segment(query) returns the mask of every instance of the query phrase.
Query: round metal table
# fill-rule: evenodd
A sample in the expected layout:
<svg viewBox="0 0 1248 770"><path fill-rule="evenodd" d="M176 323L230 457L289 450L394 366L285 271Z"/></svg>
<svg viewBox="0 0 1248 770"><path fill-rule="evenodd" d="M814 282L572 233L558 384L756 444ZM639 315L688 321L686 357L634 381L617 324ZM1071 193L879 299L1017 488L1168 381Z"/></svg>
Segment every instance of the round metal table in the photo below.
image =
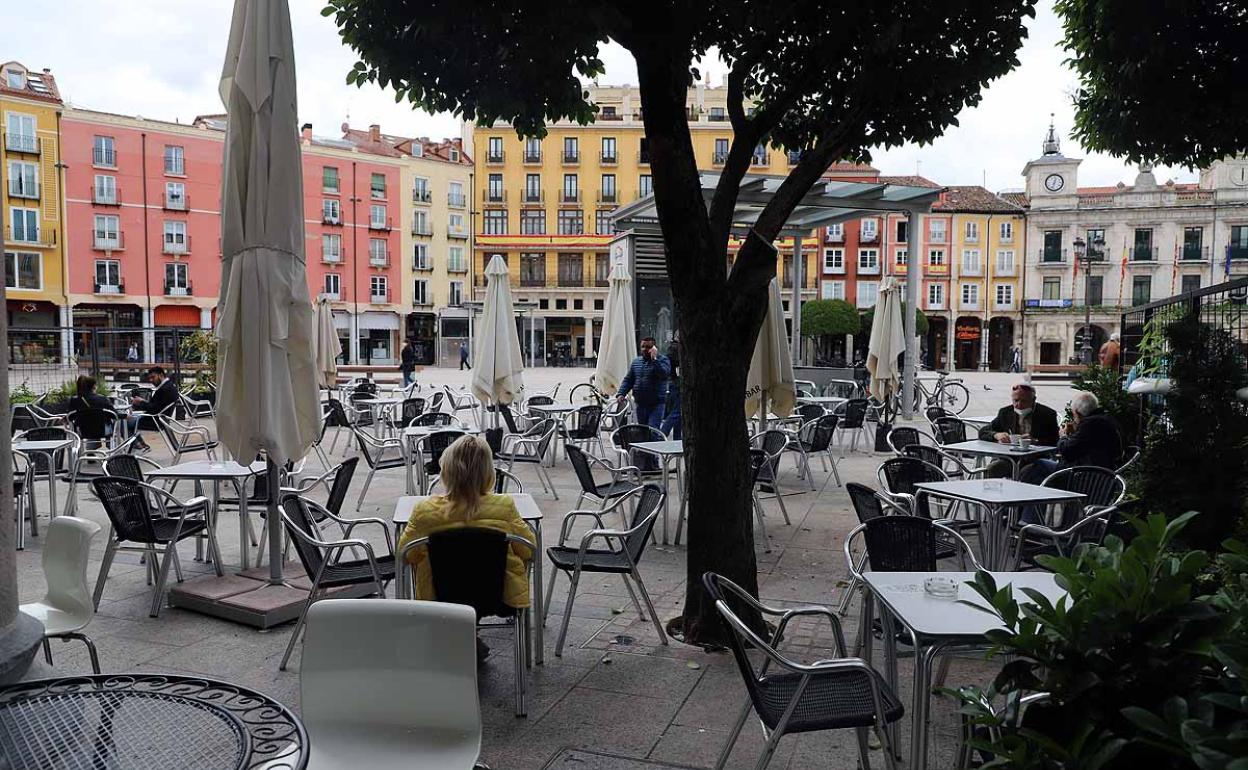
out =
<svg viewBox="0 0 1248 770"><path fill-rule="evenodd" d="M230 683L186 676L146 674L113 674L27 681L0 690L0 766L17 770L148 770L155 767L164 770L302 770L308 762L309 741L301 722L286 706L262 694Z"/></svg>

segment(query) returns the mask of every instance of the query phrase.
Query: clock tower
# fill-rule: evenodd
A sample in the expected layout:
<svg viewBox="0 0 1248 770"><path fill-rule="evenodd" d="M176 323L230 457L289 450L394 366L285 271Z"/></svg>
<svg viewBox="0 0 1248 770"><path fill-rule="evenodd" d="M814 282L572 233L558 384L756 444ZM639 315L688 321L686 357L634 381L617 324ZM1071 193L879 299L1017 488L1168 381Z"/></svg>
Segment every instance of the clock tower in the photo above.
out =
<svg viewBox="0 0 1248 770"><path fill-rule="evenodd" d="M1052 121L1042 144L1042 156L1027 163L1022 172L1026 181L1026 194L1031 208L1061 207L1071 206L1071 200L1077 193L1077 170L1081 160L1069 158L1062 155L1055 126Z"/></svg>

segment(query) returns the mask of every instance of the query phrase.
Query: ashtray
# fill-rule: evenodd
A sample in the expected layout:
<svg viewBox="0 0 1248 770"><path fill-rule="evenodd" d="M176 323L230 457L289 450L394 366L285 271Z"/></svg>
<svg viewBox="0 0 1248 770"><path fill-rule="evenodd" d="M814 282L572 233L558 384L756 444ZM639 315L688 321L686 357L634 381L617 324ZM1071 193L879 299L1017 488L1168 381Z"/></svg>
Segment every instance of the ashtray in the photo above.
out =
<svg viewBox="0 0 1248 770"><path fill-rule="evenodd" d="M958 582L954 578L944 577L931 577L924 580L923 584L925 593L935 598L951 600L958 598Z"/></svg>

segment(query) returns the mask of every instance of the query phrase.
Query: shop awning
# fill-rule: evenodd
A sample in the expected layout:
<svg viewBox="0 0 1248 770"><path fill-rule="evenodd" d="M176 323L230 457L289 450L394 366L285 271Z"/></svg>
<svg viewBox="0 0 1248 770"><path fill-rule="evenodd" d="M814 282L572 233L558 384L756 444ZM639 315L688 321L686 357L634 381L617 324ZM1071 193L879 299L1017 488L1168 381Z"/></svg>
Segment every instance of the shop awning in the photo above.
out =
<svg viewBox="0 0 1248 770"><path fill-rule="evenodd" d="M196 328L200 327L200 309L192 305L161 305L154 309L153 321L155 326Z"/></svg>

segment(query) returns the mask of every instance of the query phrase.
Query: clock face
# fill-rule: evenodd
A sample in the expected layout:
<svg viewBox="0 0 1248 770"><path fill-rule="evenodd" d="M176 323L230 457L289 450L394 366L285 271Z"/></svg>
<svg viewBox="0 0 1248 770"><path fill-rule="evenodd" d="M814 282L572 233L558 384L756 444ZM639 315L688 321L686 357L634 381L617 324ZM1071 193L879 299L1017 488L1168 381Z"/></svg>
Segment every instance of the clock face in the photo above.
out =
<svg viewBox="0 0 1248 770"><path fill-rule="evenodd" d="M1047 189L1052 192L1056 192L1062 189L1064 185L1064 180L1062 176L1058 174L1051 174L1046 177L1044 184Z"/></svg>
<svg viewBox="0 0 1248 770"><path fill-rule="evenodd" d="M1237 186L1248 186L1248 166L1242 166L1231 171L1231 182Z"/></svg>

